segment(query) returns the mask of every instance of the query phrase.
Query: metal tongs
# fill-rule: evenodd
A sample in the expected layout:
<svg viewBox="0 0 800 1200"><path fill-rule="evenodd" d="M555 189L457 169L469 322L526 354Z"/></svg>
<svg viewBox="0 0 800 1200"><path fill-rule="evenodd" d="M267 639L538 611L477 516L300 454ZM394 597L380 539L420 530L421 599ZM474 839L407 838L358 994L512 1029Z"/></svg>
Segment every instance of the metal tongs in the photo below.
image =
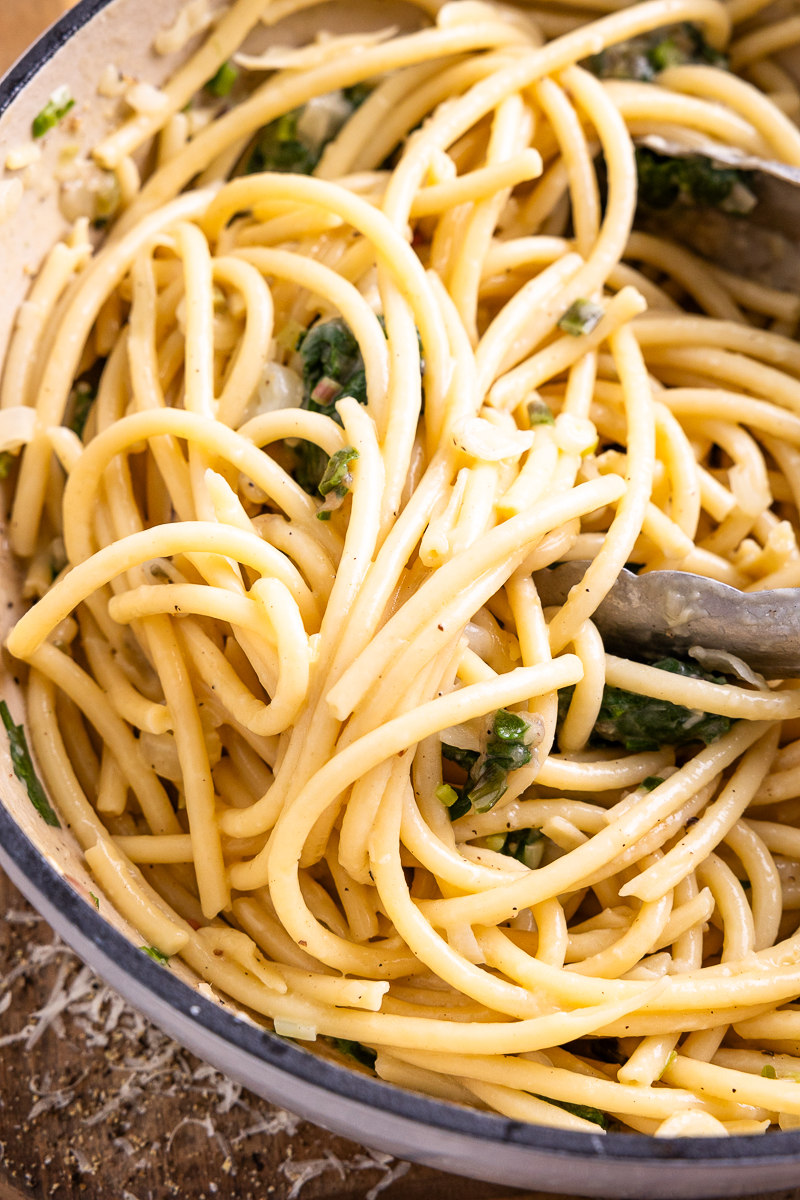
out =
<svg viewBox="0 0 800 1200"><path fill-rule="evenodd" d="M694 650L719 651L732 655L768 678L800 677L800 590L791 588L744 593L726 584L697 575L673 570L655 571L638 576L624 569L592 617L608 649L629 658L634 653L648 657ZM536 572L534 578L543 606L564 604L572 587L580 582L590 564L586 561L572 561ZM702 653L692 655L702 661Z"/></svg>

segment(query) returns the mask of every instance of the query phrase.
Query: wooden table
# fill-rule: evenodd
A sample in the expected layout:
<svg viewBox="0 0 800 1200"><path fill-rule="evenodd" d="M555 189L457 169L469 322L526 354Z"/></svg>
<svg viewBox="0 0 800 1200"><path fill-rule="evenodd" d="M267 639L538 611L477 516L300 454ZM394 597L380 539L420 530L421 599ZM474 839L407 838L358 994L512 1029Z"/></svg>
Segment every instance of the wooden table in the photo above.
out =
<svg viewBox="0 0 800 1200"><path fill-rule="evenodd" d="M0 1200L231 1200L377 1200L547 1200L557 1198L489 1185L389 1159L275 1109L191 1056L126 1006L68 951L0 872ZM771 1194L761 1200L800 1200L800 1189Z"/></svg>
<svg viewBox="0 0 800 1200"><path fill-rule="evenodd" d="M188 1054L127 1007L66 949L0 872L0 1200L166 1200L174 1196L186 1200L372 1200L383 1181L385 1200L548 1200L511 1189L486 1185L389 1159L298 1120L253 1096Z"/></svg>

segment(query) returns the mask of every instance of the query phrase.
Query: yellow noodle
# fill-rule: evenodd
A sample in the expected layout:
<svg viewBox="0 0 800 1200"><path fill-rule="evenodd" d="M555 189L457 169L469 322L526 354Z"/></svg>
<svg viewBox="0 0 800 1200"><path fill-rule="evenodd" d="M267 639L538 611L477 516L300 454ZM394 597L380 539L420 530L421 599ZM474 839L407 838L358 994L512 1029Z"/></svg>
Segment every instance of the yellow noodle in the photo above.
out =
<svg viewBox="0 0 800 1200"><path fill-rule="evenodd" d="M23 459L13 481L11 541L36 604L11 629L6 648L31 666L27 695L30 740L53 804L107 897L149 943L294 1039L345 1038L379 1049L375 1072L387 1081L520 1120L590 1133L598 1127L557 1104L602 1108L631 1129L658 1136L747 1134L800 1118L794 1081L762 1078L763 1050L796 1046L800 942L793 929L800 753L793 749L800 694L790 681L716 683L606 653L596 612L626 563L699 574L747 591L800 586L800 349L791 336L800 308L796 295L708 261L664 234L668 220L640 229L634 139L647 134L800 165L796 88L768 55L796 41L797 17L737 31L730 59L753 83L712 65L673 65L651 82L597 78L578 64L632 37L691 20L723 51L732 25L760 12L759 0L594 1L571 13L418 0L431 26L399 36L337 38L259 57L239 53L249 29L313 7L305 0L236 0L210 36L153 98L94 147L95 161L116 173L122 205L105 244L91 257L84 217L46 259L18 318L4 372L2 445ZM733 723L715 742L625 751L608 688L684 709L686 734L709 713ZM257 131L291 112L300 144L365 81L372 91L319 150L313 174L246 168ZM229 56L248 72L277 70L193 134L184 107ZM563 605L542 609L533 574L559 561L590 561ZM588 1034L615 1038L627 1061L613 1075L563 1047ZM517 723L519 766L495 771L504 722ZM83 424L83 378L100 356L99 391ZM563 316L599 304L582 333ZM603 211L594 163L602 151L608 185Z"/></svg>

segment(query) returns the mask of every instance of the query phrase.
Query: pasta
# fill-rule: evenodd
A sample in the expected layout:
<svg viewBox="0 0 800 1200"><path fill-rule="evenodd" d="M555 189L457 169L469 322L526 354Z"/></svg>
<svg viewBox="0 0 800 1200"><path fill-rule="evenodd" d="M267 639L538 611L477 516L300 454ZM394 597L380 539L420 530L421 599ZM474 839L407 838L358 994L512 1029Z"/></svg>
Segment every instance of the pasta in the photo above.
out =
<svg viewBox="0 0 800 1200"><path fill-rule="evenodd" d="M608 654L593 617L622 569L686 571L749 591L800 586L800 299L783 285L705 258L679 231L693 212L742 223L758 200L750 174L714 160L709 147L800 165L800 86L774 55L800 40L798 17L766 24L748 0L649 0L543 8L470 0L416 0L416 31L320 35L301 48L281 45L279 21L315 0L236 0L164 88L129 87L126 115L93 149L94 206L49 253L16 320L0 389L0 461L13 497L9 536L33 604L10 632L6 649L26 667L27 729L53 808L40 790L21 730L3 708L17 769L41 815L77 838L97 887L165 965L172 956L281 1035L413 1090L539 1124L595 1133L614 1128L664 1136L727 1136L794 1127L800 1117L800 888L800 693L792 680L763 680L736 658L647 661ZM557 609L541 606L534 573L576 558L587 563L582 582ZM193 11L156 36L159 53L172 53L208 26ZM278 26L268 51L250 55L245 40L258 23ZM110 227L96 247L87 216Z"/></svg>

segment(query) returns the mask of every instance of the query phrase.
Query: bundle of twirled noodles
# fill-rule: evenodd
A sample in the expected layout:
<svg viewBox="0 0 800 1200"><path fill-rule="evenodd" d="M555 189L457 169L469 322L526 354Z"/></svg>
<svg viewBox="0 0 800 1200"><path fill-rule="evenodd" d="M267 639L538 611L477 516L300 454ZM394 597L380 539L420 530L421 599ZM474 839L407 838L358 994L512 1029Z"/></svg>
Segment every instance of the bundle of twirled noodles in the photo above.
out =
<svg viewBox="0 0 800 1200"><path fill-rule="evenodd" d="M746 590L799 586L800 298L749 263L741 276L687 248L686 230L758 238L759 179L735 166L738 154L800 167L800 93L775 55L800 39L797 17L760 24L763 0L593 0L582 9L418 0L411 34L377 26L367 33L326 34L309 0L240 0L214 13L195 0L155 40L164 54L213 27L162 89L103 69L98 90L120 98L116 127L61 175L62 204L74 223L35 277L5 358L0 434L13 502L10 537L35 603L8 636L9 652L29 665L26 721L45 796L19 726L2 708L16 769L44 820L71 829L96 880L100 912L112 901L160 961L179 955L205 981L290 1036L404 1086L526 1120L596 1133L612 1124L658 1135L754 1133L800 1123L800 883L800 690L756 675L731 655L644 663L607 655L591 616L625 564L696 572ZM11 150L0 198L18 201L41 144L70 135L68 80L34 121L31 144ZM583 581L558 611L541 608L532 572L567 559L591 560ZM240 52L245 37L307 8L308 45Z"/></svg>

